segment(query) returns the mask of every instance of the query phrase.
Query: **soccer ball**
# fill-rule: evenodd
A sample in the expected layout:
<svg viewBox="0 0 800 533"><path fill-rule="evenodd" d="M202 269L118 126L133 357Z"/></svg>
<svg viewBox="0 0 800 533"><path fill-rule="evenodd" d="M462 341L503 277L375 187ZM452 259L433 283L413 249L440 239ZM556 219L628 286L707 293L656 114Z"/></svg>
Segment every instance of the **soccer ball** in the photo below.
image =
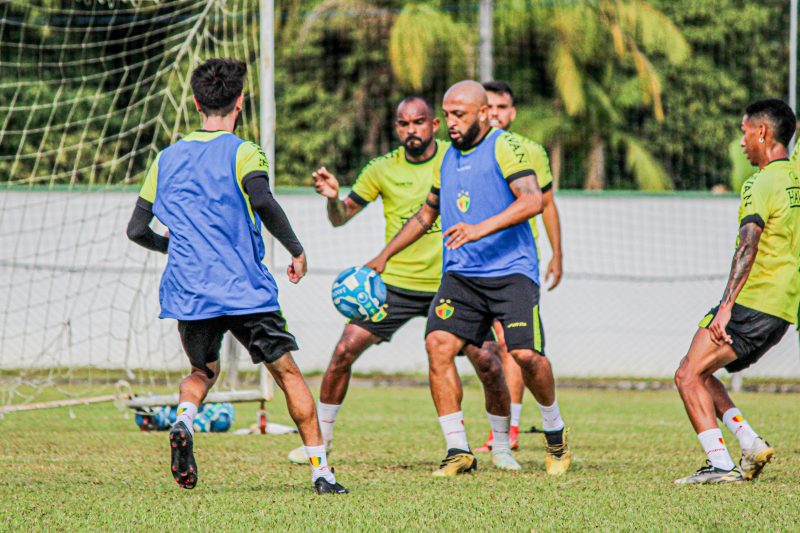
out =
<svg viewBox="0 0 800 533"><path fill-rule="evenodd" d="M333 284L331 294L334 305L341 314L350 319L361 320L366 320L378 313L386 302L386 287L378 273L371 269L361 266L355 266L347 269L339 274Z"/></svg>

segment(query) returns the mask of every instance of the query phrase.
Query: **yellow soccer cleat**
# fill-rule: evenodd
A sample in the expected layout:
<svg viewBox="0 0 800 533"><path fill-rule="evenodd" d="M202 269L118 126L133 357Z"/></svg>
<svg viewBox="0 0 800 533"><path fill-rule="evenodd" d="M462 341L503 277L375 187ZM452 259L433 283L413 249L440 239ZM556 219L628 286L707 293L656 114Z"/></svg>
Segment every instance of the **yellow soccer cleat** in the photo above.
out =
<svg viewBox="0 0 800 533"><path fill-rule="evenodd" d="M547 474L555 476L565 474L569 468L572 460L572 455L567 443L568 430L565 428L563 432L563 441L558 444L549 444L545 435L545 448L546 454L545 459L545 463Z"/></svg>
<svg viewBox="0 0 800 533"><path fill-rule="evenodd" d="M300 465L307 465L309 461L304 446L300 446L292 450L291 450L287 456L288 460L292 463ZM326 444L326 455L330 455L332 451L332 441L328 441Z"/></svg>
<svg viewBox="0 0 800 533"><path fill-rule="evenodd" d="M450 449L446 458L442 460L440 467L431 474L435 477L453 477L459 474L467 473L477 469L477 461L475 457L472 453L456 449Z"/></svg>
<svg viewBox="0 0 800 533"><path fill-rule="evenodd" d="M752 448L748 449L743 449L740 464L741 470L743 474L743 479L747 481L757 478L761 473L763 469L773 458L775 453L770 444L760 437L757 437Z"/></svg>

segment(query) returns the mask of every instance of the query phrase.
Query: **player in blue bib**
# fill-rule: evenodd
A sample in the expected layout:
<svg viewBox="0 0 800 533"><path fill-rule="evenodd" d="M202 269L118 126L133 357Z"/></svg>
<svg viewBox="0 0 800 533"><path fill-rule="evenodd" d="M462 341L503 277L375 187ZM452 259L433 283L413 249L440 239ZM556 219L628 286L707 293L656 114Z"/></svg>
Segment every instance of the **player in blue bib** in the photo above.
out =
<svg viewBox="0 0 800 533"><path fill-rule="evenodd" d="M450 88L445 95L443 105L452 146L446 153L426 203L368 266L380 271L391 257L422 236L440 214L444 240L443 279L429 312L426 335L431 391L447 445L447 455L434 476L452 476L473 470L477 462L468 445L461 409L461 383L455 365L455 356L468 345L480 346L496 319L503 325L508 350L523 370L526 383L533 387L537 341L542 331L538 312L539 268L535 242L528 219L542 211L542 196L528 152L517 137L489 126L487 95L482 86L475 81L462 81ZM512 470L520 468L509 452L509 414L507 410L503 415L487 413L494 436L493 462ZM569 454L547 456L550 460L568 464Z"/></svg>
<svg viewBox="0 0 800 533"><path fill-rule="evenodd" d="M197 484L198 471L193 452L194 420L199 407L219 376L219 353L224 333L230 331L248 350L254 363L264 363L286 395L288 409L300 432L312 470L312 481L318 493L346 493L328 466L313 399L290 352L298 348L280 310L276 282L263 263L265 250L261 230L262 223L286 248L293 257L287 271L290 282L297 283L306 273L306 256L285 215L269 190L267 157L257 144L243 140L232 134L242 110L246 65L232 59L210 59L192 71L191 82L195 104L203 119L203 129L191 133L158 154L146 176L127 231L130 239L146 248L169 254L160 287L161 318L176 318L182 344L191 364L191 373L181 383L177 420L170 432L172 475L180 486L189 490ZM148 227L154 216L169 229L169 237L156 234Z"/></svg>

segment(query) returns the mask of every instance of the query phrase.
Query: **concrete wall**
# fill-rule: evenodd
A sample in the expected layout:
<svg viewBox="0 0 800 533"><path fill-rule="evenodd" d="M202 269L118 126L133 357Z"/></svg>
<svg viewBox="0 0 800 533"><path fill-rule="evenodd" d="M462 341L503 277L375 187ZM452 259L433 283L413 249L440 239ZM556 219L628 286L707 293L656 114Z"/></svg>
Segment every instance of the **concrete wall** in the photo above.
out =
<svg viewBox="0 0 800 533"><path fill-rule="evenodd" d="M559 376L670 376L685 352L698 321L721 298L736 236L736 198L684 196L664 197L564 194L557 197L563 224L566 275L561 285L552 292L542 291L542 316L546 331L546 349ZM174 322L158 320L158 280L166 258L140 249L125 239L125 228L137 195L131 192L80 193L0 191L0 368L76 366L139 368L182 368L186 366ZM295 356L304 370L323 370L344 323L329 301L330 284L337 271L373 258L383 243L382 207L378 201L343 228L332 228L326 218L324 201L315 195L283 195L279 198L308 252L310 273L297 287L288 283L284 272L289 257L278 245L275 273L280 285L282 306L302 350ZM357 364L358 371L425 372L422 319L412 321L391 342L369 350ZM745 376L800 377L800 355L797 333L791 333ZM542 244L545 265L551 255L545 238Z"/></svg>

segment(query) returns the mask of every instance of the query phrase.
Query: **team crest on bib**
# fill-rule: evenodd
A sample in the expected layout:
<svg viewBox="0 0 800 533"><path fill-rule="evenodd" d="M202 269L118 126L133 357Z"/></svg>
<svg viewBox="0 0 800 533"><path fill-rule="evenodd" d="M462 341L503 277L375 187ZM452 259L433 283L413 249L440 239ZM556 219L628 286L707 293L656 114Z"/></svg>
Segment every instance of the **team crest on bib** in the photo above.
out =
<svg viewBox="0 0 800 533"><path fill-rule="evenodd" d="M458 194L456 203L458 208L461 212L466 213L470 206L470 200L469 191L461 190Z"/></svg>
<svg viewBox="0 0 800 533"><path fill-rule="evenodd" d="M388 316L388 311L387 313L386 309L388 305L384 304L379 310L378 312L373 315L370 319L371 322L375 323L379 322L383 320Z"/></svg>
<svg viewBox="0 0 800 533"><path fill-rule="evenodd" d="M445 320L449 319L453 315L454 311L454 307L450 304L451 300L440 299L440 305L436 306L435 309L436 314L440 319Z"/></svg>

